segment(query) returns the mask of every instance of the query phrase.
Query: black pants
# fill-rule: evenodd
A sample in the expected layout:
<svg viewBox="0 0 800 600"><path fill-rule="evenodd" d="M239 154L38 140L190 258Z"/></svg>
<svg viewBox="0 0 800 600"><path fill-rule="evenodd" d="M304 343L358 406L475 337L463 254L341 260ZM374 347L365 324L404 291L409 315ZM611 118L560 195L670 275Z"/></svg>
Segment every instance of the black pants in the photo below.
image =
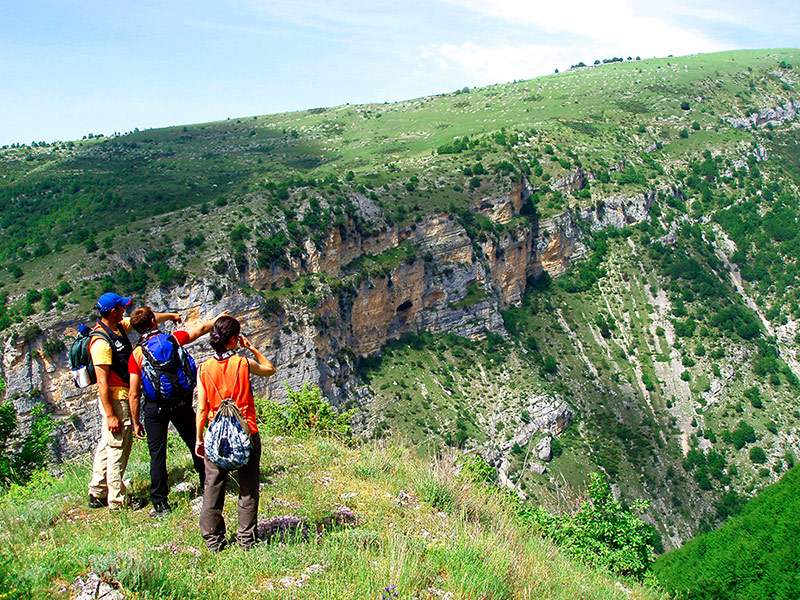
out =
<svg viewBox="0 0 800 600"><path fill-rule="evenodd" d="M238 515L238 529L237 536L239 544L245 548L250 548L256 543L256 534L259 498L261 443L258 432L251 435L252 444L250 458L246 465L237 470L239 486ZM222 514L225 497L225 493L230 471L220 467L206 457L206 468L208 472L208 478L204 493L200 522L201 533L208 547L212 550L221 550L225 544L226 527Z"/></svg>
<svg viewBox="0 0 800 600"><path fill-rule="evenodd" d="M151 480L150 497L153 504L167 503L168 493L168 476L166 462L168 427L171 422L189 449L192 456L194 467L199 476L201 489L205 484L205 465L203 459L197 457L194 450L196 435L196 425L194 408L189 404L176 408L159 408L155 403L146 402L143 408L144 424L150 456L150 474Z"/></svg>

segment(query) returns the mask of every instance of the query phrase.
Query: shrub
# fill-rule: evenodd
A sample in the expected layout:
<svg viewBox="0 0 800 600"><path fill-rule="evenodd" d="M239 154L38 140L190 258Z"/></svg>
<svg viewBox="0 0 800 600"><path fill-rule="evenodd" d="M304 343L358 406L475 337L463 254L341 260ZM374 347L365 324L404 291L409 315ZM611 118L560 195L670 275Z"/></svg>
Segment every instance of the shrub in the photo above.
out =
<svg viewBox="0 0 800 600"><path fill-rule="evenodd" d="M727 436L729 441L738 449L742 449L745 445L756 441L756 437L754 429L747 422L741 421L735 430Z"/></svg>
<svg viewBox="0 0 800 600"><path fill-rule="evenodd" d="M558 369L557 363L554 357L547 355L544 359L543 368L544 372L550 374L556 373Z"/></svg>
<svg viewBox="0 0 800 600"><path fill-rule="evenodd" d="M568 515L558 516L549 514L541 507L522 506L522 516L529 524L565 546L567 552L595 567L606 568L618 574L642 578L654 559L654 549L657 543L655 530L638 516L613 499L612 491L604 475L592 472L588 489L589 501L585 502L574 516ZM645 502L637 500L633 505L633 511L640 512L648 508Z"/></svg>
<svg viewBox="0 0 800 600"><path fill-rule="evenodd" d="M337 412L323 396L319 387L305 383L300 390L294 390L287 384L288 401L284 406L263 398L257 398L256 405L259 419L274 435L289 435L315 433L320 434L331 434L342 439L352 439L352 430L350 421L355 411Z"/></svg>
<svg viewBox="0 0 800 600"><path fill-rule="evenodd" d="M289 240L284 232L280 231L270 235L268 238L261 238L257 239L255 245L258 252L258 266L261 268L269 267L275 262L284 267L288 267L289 263L285 252L289 244Z"/></svg>
<svg viewBox="0 0 800 600"><path fill-rule="evenodd" d="M652 568L659 581L666 586L668 591L681 593L671 596L689 600L763 598L787 600L797 597L797 565L800 558L800 546L796 543L797 531L797 515L800 508L800 470L794 470L787 473L780 482L765 489L745 504L734 492L726 493L717 504L717 513L720 518L736 515L719 528L691 540L679 549L661 556Z"/></svg>
<svg viewBox="0 0 800 600"><path fill-rule="evenodd" d="M767 459L765 451L761 447L755 446L749 450L749 454L750 460L755 464L761 464L765 463Z"/></svg>
<svg viewBox="0 0 800 600"><path fill-rule="evenodd" d="M461 476L467 480L476 483L490 483L496 481L496 470L488 464L484 457L476 453L472 453L461 458Z"/></svg>
<svg viewBox="0 0 800 600"><path fill-rule="evenodd" d="M63 280L57 285L56 292L59 296L63 296L73 291L73 289L69 282Z"/></svg>
<svg viewBox="0 0 800 600"><path fill-rule="evenodd" d="M763 409L763 402L761 397L759 388L754 386L747 389L744 393L745 397L749 399L753 408L759 409Z"/></svg>
<svg viewBox="0 0 800 600"><path fill-rule="evenodd" d="M422 500L429 503L435 509L447 512L452 511L455 505L455 499L452 490L447 486L445 482L441 481L432 473L424 473L416 485L416 490Z"/></svg>

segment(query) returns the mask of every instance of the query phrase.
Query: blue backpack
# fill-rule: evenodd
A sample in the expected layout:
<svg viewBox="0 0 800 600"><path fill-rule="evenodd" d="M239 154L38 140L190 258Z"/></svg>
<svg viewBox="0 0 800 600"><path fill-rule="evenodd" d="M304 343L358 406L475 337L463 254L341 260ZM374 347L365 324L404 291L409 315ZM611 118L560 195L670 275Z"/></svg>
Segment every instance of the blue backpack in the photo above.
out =
<svg viewBox="0 0 800 600"><path fill-rule="evenodd" d="M160 407L178 407L191 403L196 383L197 369L193 359L173 336L158 332L157 334L144 337L139 343L143 354L142 365L142 388L147 401L154 402Z"/></svg>

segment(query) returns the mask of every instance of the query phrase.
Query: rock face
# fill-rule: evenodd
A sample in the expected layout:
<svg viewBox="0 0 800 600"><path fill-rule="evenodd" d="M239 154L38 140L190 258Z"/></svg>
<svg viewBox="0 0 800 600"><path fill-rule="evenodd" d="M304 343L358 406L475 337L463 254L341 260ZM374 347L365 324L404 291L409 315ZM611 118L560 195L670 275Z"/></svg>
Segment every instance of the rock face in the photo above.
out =
<svg viewBox="0 0 800 600"><path fill-rule="evenodd" d="M537 444L535 449L537 457L541 460L545 462L551 461L553 456L552 449L552 438L548 436L544 438Z"/></svg>
<svg viewBox="0 0 800 600"><path fill-rule="evenodd" d="M656 195L652 192L631 198L613 197L577 214L569 212L538 221L514 219L532 190L524 178L517 183L509 197L488 199L480 204L479 211L500 223L509 223L510 233L475 241L452 214L432 215L408 227L385 226L364 231L363 220L353 219L331 231L317 244L307 241L303 257L293 257L289 268L275 266L245 270L240 282L227 281L221 291L218 281L202 280L168 290L152 290L144 300L157 310L168 307L184 314L187 328L226 310L241 319L245 335L275 363L277 375L269 379L253 378L255 393L281 402L286 396L286 383L295 389L306 382L318 385L334 404L347 399L368 400L358 389L354 369L355 358L377 354L388 341L416 331L446 332L474 338L504 328L500 310L521 303L529 278L539 277L545 270L554 277L564 272L572 260L586 253L579 220L593 229L618 227L646 219ZM79 321L49 317L41 322L44 332L31 341L14 335L3 342L0 360L9 395L24 420L37 403L45 402L60 424L53 436L57 456L66 457L89 451L99 435L100 422L95 389L77 390L68 371L67 348L45 357L44 339L60 338L69 345ZM259 293L309 273L325 274L339 285L318 284L312 289L318 301L271 309ZM382 224L380 208L364 195L353 198L359 218ZM199 364L211 355L206 340L201 339L188 348ZM528 423L503 451L543 428L542 424ZM411 250L399 259L387 255L402 249Z"/></svg>
<svg viewBox="0 0 800 600"><path fill-rule="evenodd" d="M649 212L656 199L656 191L652 191L632 197L615 196L596 202L594 206L581 210L581 219L589 223L592 230L594 231L611 227L620 228L624 226L641 222L648 218Z"/></svg>
<svg viewBox="0 0 800 600"><path fill-rule="evenodd" d="M800 102L795 100L791 100L781 105L771 108L763 109L746 117L730 118L726 120L733 126L739 128L748 129L760 127L770 123L780 123L786 121L793 120L797 115L800 110Z"/></svg>

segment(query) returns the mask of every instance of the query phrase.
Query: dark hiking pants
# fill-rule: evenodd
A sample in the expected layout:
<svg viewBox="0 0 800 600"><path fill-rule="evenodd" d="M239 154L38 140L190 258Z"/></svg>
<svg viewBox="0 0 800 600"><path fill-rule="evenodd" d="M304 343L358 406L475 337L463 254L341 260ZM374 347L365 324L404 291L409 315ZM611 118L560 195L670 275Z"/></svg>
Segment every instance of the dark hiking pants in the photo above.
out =
<svg viewBox="0 0 800 600"><path fill-rule="evenodd" d="M238 516L238 543L244 548L251 548L256 543L256 531L259 497L261 444L259 433L251 435L252 445L249 461L245 466L237 470L239 485ZM224 504L226 488L230 471L220 467L206 458L206 482L200 519L200 527L202 535L209 549L220 550L225 546L226 527L222 514Z"/></svg>
<svg viewBox="0 0 800 600"><path fill-rule="evenodd" d="M154 402L146 402L143 408L143 420L146 433L150 457L150 474L151 480L150 497L153 505L166 503L168 496L168 477L166 461L168 428L171 422L191 453L195 470L199 476L201 488L205 487L205 468L204 461L195 454L196 425L195 412L190 404L175 408L159 408Z"/></svg>

